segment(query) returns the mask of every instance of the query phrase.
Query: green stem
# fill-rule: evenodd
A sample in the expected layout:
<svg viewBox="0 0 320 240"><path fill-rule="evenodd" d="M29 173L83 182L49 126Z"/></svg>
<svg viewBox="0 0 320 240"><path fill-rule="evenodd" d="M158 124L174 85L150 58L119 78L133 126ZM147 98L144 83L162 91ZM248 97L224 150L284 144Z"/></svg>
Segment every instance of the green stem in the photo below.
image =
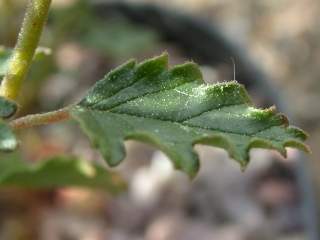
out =
<svg viewBox="0 0 320 240"><path fill-rule="evenodd" d="M0 95L7 98L14 100L16 99L20 90L23 81L30 67L36 48L38 45L42 30L47 18L51 0L29 0L27 8L21 29L19 35L18 40L9 63L8 70L2 82L0 89Z"/></svg>
<svg viewBox="0 0 320 240"><path fill-rule="evenodd" d="M10 127L11 127L16 130L19 129L31 128L32 127L41 125L50 124L58 122L65 121L70 119L70 115L69 111L71 107L69 106L70 107L63 108L55 111L38 114L33 114L22 117L14 120L9 123Z"/></svg>

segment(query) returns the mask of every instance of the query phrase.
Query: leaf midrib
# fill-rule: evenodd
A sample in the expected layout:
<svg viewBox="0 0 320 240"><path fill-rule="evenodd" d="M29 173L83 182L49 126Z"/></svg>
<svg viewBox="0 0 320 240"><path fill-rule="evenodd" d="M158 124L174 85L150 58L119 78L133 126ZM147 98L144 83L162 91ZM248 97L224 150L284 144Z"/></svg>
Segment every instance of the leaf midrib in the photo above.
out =
<svg viewBox="0 0 320 240"><path fill-rule="evenodd" d="M246 133L242 133L231 131L224 130L216 128L209 128L198 126L193 126L195 125L185 123L185 119L181 122L177 121L177 122L171 120L165 119L153 118L149 116L148 117L144 116L126 113L122 113L102 110L92 109L85 109L93 112L106 113L110 113L122 116L125 115L132 117L142 118L151 120L155 120L163 122L167 122L172 124L176 124L180 125L194 129L198 129L216 131L227 134L232 134L249 137L256 137L256 136L255 135L264 131L270 128L278 126L281 127L278 125L274 125L266 127L255 132L251 134ZM265 137L263 137L269 140L280 142L281 142L281 140ZM230 106L236 106L234 105L223 106L222 108ZM208 112L214 110L214 109L210 110L205 112ZM91 115L95 118L94 114ZM239 104L237 105L241 105L243 104ZM189 120L193 118L188 119ZM261 138L259 137L257 137L257 138Z"/></svg>
<svg viewBox="0 0 320 240"><path fill-rule="evenodd" d="M122 102L120 102L108 109L104 109L101 111L108 111L121 105L137 99L155 94L161 92L173 90L184 85L197 82L197 80L192 81L182 82L181 83L177 85L170 88L166 88L160 89L156 91L150 92L145 93ZM138 79L140 80L135 81L129 85L124 87L124 88L119 89L118 91L111 95L106 98L102 99L95 103L88 107L92 108L97 107L101 102L102 101L107 100L115 96L120 93L121 95L121 91L131 87L137 83L147 78L145 77L143 78ZM199 86L201 85L200 83Z"/></svg>

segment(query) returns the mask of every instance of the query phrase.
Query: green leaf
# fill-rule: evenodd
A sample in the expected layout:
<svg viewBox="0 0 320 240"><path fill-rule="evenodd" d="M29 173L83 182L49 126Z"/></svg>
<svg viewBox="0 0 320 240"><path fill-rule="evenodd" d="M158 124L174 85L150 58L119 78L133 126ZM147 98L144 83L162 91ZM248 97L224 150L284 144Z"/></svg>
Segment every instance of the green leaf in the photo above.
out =
<svg viewBox="0 0 320 240"><path fill-rule="evenodd" d="M254 108L243 86L234 81L212 85L205 84L198 66L191 62L176 66L168 70L168 56L164 55L143 62L139 64L132 60L110 72L91 89L85 97L71 112L75 120L79 122L81 127L111 166L119 164L125 155L123 141L130 139L134 139L153 144L166 153L172 160L176 168L182 169L190 175L195 176L199 167L198 155L193 150L193 144L203 144L220 147L226 149L231 157L236 160L244 167L249 163L249 150L254 147L275 149L285 156L286 152L285 147L289 146L308 151L308 148L302 143L306 138L306 134L302 130L289 126L287 120L283 115L276 113L275 108L270 108L265 110Z"/></svg>
<svg viewBox="0 0 320 240"><path fill-rule="evenodd" d="M11 129L4 121L0 119L0 151L6 151L4 152L12 151L16 148L18 144L15 136Z"/></svg>
<svg viewBox="0 0 320 240"><path fill-rule="evenodd" d="M87 161L81 160L71 157L55 157L33 164L28 164L20 159L22 158L16 153L11 154L2 154L0 158L0 187L12 186L34 188L48 188L72 186L77 186L104 189L116 193L126 188L124 182L120 176L96 164L91 163Z"/></svg>

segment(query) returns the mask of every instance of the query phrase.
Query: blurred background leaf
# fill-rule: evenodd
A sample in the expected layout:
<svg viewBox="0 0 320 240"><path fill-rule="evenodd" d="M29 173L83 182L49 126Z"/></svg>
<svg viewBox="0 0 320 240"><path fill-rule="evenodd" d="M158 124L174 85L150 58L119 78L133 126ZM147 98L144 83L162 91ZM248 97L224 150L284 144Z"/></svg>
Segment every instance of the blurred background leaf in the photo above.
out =
<svg viewBox="0 0 320 240"><path fill-rule="evenodd" d="M49 158L33 164L28 163L22 160L20 154L16 152L11 154L0 154L0 186L3 187L13 186L17 187L40 188L73 187L77 186L82 187L97 188L114 193L120 192L125 189L125 182L120 176L96 164L91 163L87 161L78 159L73 157L62 156Z"/></svg>

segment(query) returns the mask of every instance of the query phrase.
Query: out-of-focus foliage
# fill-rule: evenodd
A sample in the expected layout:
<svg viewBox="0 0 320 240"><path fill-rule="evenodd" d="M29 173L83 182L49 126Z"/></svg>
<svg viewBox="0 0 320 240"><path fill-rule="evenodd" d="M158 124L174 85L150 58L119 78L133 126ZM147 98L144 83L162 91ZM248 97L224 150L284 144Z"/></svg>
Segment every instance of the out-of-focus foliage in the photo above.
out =
<svg viewBox="0 0 320 240"><path fill-rule="evenodd" d="M0 186L14 186L34 188L47 188L73 186L96 188L107 190L115 193L125 189L125 184L121 177L115 173L111 172L104 168L96 164L83 160L65 156L54 157L32 164L23 161L19 153L13 153L9 154L0 154Z"/></svg>
<svg viewBox="0 0 320 240"><path fill-rule="evenodd" d="M2 79L6 72L8 66L8 62L10 58L11 54L11 50L5 48L1 46L0 47L0 80Z"/></svg>
<svg viewBox="0 0 320 240"><path fill-rule="evenodd" d="M17 104L14 102L10 100L6 99L5 98L0 96L0 118L8 118L12 116L16 113L17 109Z"/></svg>
<svg viewBox="0 0 320 240"><path fill-rule="evenodd" d="M17 33L18 30L23 16L24 10L24 1L16 0L1 0L0 3L0 45L5 45L11 47L13 47L16 41Z"/></svg>
<svg viewBox="0 0 320 240"><path fill-rule="evenodd" d="M23 89L22 93L22 97L23 101L21 101L23 106L27 106L32 100L36 95L41 85L46 79L45 77L53 71L54 67L51 54L51 49L43 47L36 48L36 50L33 61L34 61L30 71L27 79L28 83ZM11 48L6 48L0 45L0 79L2 79L6 73L9 61L11 56L12 50Z"/></svg>
<svg viewBox="0 0 320 240"><path fill-rule="evenodd" d="M4 46L0 46L0 79L5 75L8 65L11 56L12 50L13 49L2 47ZM35 62L37 61L44 60L47 56L51 55L51 51L49 48L39 47L36 51L34 56L34 60Z"/></svg>
<svg viewBox="0 0 320 240"><path fill-rule="evenodd" d="M0 151L10 151L14 150L17 146L17 142L16 138L14 134L10 128L4 121L0 119Z"/></svg>
<svg viewBox="0 0 320 240"><path fill-rule="evenodd" d="M98 50L103 56L116 59L124 59L137 54L142 51L146 51L153 48L158 42L158 37L156 33L150 29L143 28L136 25L131 24L127 21L118 17L106 18L102 19L95 15L92 8L87 1L79 1L75 4L68 8L56 9L53 13L52 21L54 22L54 32L55 38L61 41L69 39L75 39L81 43L85 47Z"/></svg>

